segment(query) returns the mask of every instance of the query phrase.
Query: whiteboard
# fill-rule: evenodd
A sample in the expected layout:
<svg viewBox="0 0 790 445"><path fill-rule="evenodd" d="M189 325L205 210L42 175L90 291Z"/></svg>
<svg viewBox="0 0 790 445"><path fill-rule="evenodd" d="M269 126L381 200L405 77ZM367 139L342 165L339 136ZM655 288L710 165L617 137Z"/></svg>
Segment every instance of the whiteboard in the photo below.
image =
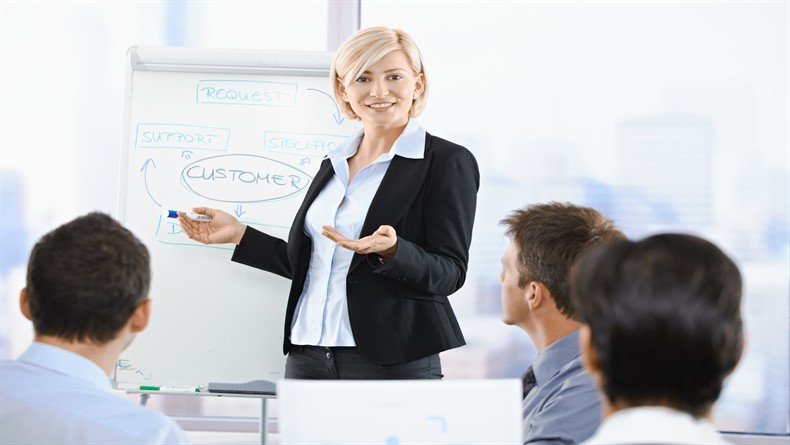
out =
<svg viewBox="0 0 790 445"><path fill-rule="evenodd" d="M152 315L149 325L121 355L112 378L117 388L132 388L138 385L205 385L209 382L244 382L256 379L276 380L284 375L283 327L289 280L230 261L233 245L206 246L187 239L174 219L162 216L165 209L187 210L199 206L215 207L237 216L240 221L286 240L290 224L325 154L358 130L358 123L343 118L334 99L328 76L332 54L155 47L130 48L119 183L118 218L149 247L152 260Z"/></svg>

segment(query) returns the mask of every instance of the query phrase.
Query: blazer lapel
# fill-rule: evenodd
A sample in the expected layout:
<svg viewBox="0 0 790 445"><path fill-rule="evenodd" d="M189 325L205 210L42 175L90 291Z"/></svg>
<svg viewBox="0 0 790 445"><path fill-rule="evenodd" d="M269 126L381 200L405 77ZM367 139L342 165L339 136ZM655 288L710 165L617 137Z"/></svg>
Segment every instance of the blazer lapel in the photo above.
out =
<svg viewBox="0 0 790 445"><path fill-rule="evenodd" d="M431 153L428 149L428 141L430 136L426 137L426 147L423 159L413 159L396 156L392 159L391 163L371 203L365 220L360 233L360 238L370 235L382 225L393 225L399 222L411 205L424 183L424 179L431 162ZM364 260L364 255L354 254L349 271L357 267Z"/></svg>
<svg viewBox="0 0 790 445"><path fill-rule="evenodd" d="M304 199L295 217L289 233L288 246L289 258L295 259L301 247L304 237L304 228L306 213L313 202L329 180L335 174L330 160L325 159L307 191Z"/></svg>

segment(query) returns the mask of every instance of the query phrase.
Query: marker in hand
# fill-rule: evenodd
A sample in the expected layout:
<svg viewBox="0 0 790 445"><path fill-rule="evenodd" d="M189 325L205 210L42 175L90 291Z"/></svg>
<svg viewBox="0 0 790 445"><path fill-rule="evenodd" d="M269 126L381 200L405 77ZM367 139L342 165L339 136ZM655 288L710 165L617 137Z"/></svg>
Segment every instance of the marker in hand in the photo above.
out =
<svg viewBox="0 0 790 445"><path fill-rule="evenodd" d="M196 221L205 222L209 222L213 219L207 215L194 213L190 212L183 212L188 218ZM163 215L168 218L178 218L178 210L164 210Z"/></svg>

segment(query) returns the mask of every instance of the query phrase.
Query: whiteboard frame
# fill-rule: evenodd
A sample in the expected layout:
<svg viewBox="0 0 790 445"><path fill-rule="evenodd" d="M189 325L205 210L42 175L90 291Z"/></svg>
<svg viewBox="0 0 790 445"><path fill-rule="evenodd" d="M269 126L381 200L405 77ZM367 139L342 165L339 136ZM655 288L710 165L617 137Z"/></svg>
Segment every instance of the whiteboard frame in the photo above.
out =
<svg viewBox="0 0 790 445"><path fill-rule="evenodd" d="M263 50L221 49L183 47L160 47L156 46L144 47L133 46L128 50L129 64L132 70L187 72L222 73L297 76L310 76L327 77L334 54L327 52L302 52Z"/></svg>

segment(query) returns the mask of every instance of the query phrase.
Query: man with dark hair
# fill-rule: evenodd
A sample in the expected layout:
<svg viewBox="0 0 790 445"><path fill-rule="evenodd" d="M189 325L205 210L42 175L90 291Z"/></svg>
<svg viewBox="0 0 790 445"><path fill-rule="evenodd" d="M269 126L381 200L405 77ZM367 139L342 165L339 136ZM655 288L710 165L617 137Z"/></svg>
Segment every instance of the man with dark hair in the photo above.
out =
<svg viewBox="0 0 790 445"><path fill-rule="evenodd" d="M502 258L503 269L500 274L503 320L506 324L519 326L530 336L538 352L538 357L524 375L524 444L576 444L591 436L601 421L600 401L591 378L582 367L578 339L579 324L575 319L575 309L569 294L567 276L575 259L587 248L625 237L614 224L592 208L560 203L535 204L515 211L501 221L511 241Z"/></svg>
<svg viewBox="0 0 790 445"><path fill-rule="evenodd" d="M572 272L572 293L578 316L583 324L580 337L584 365L593 376L602 394L605 420L588 444L728 444L709 421L713 406L721 391L724 379L731 373L739 361L743 348L742 322L740 312L742 286L740 273L732 260L713 244L695 236L663 233L638 242L620 241L594 250L583 256Z"/></svg>
<svg viewBox="0 0 790 445"><path fill-rule="evenodd" d="M35 341L18 359L0 362L0 443L95 444L188 444L188 438L172 420L158 412L146 409L112 393L109 377L120 354L147 325L150 312L148 293L151 275L148 250L133 234L107 215L92 213L60 226L40 239L30 254L26 286L20 293L21 312L34 323Z"/></svg>

